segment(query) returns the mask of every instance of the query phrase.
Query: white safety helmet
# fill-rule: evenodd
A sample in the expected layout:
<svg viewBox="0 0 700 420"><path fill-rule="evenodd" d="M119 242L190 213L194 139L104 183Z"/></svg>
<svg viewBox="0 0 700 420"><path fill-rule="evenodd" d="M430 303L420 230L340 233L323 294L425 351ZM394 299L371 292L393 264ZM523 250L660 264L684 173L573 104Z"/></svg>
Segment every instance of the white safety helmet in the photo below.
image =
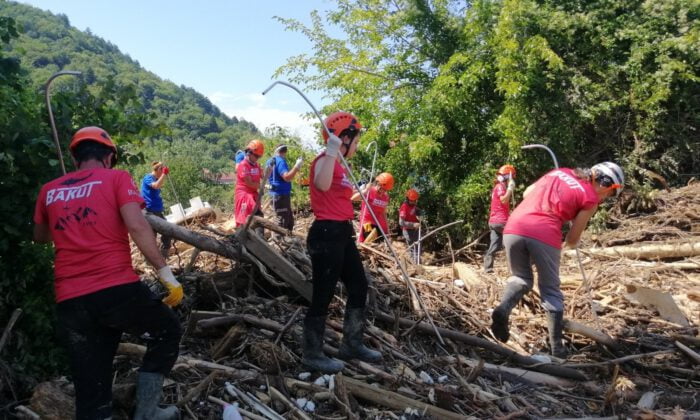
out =
<svg viewBox="0 0 700 420"><path fill-rule="evenodd" d="M624 174L620 166L612 162L603 162L595 165L591 168L594 180L605 187L613 187L616 191L616 197L619 196L624 186Z"/></svg>

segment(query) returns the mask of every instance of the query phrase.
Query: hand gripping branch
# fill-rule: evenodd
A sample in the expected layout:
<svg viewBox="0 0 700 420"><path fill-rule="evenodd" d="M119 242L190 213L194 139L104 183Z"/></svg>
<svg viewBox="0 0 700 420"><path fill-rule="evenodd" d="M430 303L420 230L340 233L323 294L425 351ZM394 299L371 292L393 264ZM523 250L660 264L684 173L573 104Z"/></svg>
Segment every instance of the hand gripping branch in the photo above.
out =
<svg viewBox="0 0 700 420"><path fill-rule="evenodd" d="M395 261L399 267L403 277L410 292L417 300L421 309L431 325L440 343L446 345L438 329L435 325L432 318L426 309L423 301L409 277L405 268L389 241L385 241ZM286 86L295 91L305 100L320 121L321 125L330 137L332 134L326 126L323 119L313 104L304 94L304 93L295 86L285 81L275 81L267 88L261 94L266 95L272 88L279 84ZM381 226L365 195L361 193L360 195L365 205L365 209L369 212L383 237L388 238ZM337 154L341 162L350 177L350 179L357 191L361 191L358 183L351 169L342 154Z"/></svg>

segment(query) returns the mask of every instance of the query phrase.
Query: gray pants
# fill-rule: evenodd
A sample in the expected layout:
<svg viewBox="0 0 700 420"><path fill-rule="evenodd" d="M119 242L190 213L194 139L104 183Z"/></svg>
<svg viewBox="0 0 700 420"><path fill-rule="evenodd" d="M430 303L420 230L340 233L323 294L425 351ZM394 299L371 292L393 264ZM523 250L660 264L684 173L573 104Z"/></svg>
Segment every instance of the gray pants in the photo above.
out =
<svg viewBox="0 0 700 420"><path fill-rule="evenodd" d="M401 229L408 246L417 242L418 238L418 229ZM418 246L417 244L411 248L411 257L413 261L417 263L418 259Z"/></svg>
<svg viewBox="0 0 700 420"><path fill-rule="evenodd" d="M503 224L489 224L490 232L490 245L485 255L484 260L484 269L487 271L492 271L494 262L494 254L498 251L503 248L503 232L505 225Z"/></svg>
<svg viewBox="0 0 700 420"><path fill-rule="evenodd" d="M538 274L538 286L544 309L551 312L559 312L564 310L563 302L564 298L560 288L559 269L561 251L538 240L513 234L506 234L502 237L511 274L509 281L526 286L530 290L533 286L534 279L532 264L536 266Z"/></svg>
<svg viewBox="0 0 700 420"><path fill-rule="evenodd" d="M294 226L294 220L291 207L291 202L290 195L271 195L273 208L277 217L278 225L282 227L291 231Z"/></svg>

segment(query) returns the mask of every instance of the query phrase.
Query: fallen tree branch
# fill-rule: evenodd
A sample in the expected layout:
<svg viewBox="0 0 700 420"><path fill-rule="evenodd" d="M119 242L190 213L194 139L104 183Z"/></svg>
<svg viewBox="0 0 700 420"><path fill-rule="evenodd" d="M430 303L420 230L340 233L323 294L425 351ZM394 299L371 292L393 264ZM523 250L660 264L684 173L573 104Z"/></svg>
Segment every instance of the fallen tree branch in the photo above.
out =
<svg viewBox="0 0 700 420"><path fill-rule="evenodd" d="M591 339L614 350L619 350L620 347L617 341L608 335L585 325L569 319L564 319L564 327L565 331L581 335Z"/></svg>
<svg viewBox="0 0 700 420"><path fill-rule="evenodd" d="M6 326L0 339L0 352L1 354L5 345L9 339L10 333L14 326L14 325L22 314L22 308L16 308L13 312Z"/></svg>
<svg viewBox="0 0 700 420"><path fill-rule="evenodd" d="M677 242L675 243L665 243L661 244L651 243L644 243L638 246L619 246L603 248L591 248L581 251L591 255L610 257L622 257L632 259L659 259L672 258L691 257L700 255L700 242ZM571 250L564 253L570 257L575 257L575 251Z"/></svg>
<svg viewBox="0 0 700 420"><path fill-rule="evenodd" d="M556 376L582 381L588 380L584 374L573 369L553 364L544 364L537 360L530 357L519 354L514 351L484 339L459 332L438 327L440 334L444 337L488 350L501 355L524 367ZM394 317L382 312L375 313L376 319L391 324L395 322ZM421 331L432 335L434 334L432 326L426 323L420 322L417 328ZM412 326L417 322L404 318L399 318L399 325L406 328Z"/></svg>
<svg viewBox="0 0 700 420"><path fill-rule="evenodd" d="M235 260L241 260L240 244L232 238L226 243L205 235L190 230L172 223L170 223L156 216L145 214L146 219L155 231L165 236L169 236L177 240L188 243L201 250L208 251Z"/></svg>

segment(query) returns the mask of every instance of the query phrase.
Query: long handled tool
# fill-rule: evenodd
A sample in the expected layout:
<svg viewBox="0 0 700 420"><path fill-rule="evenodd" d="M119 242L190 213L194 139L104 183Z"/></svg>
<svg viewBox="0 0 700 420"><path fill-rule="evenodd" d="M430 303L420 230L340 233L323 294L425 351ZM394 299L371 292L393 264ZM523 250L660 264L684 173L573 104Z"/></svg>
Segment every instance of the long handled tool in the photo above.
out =
<svg viewBox="0 0 700 420"><path fill-rule="evenodd" d="M386 241L387 245L403 276L408 288L418 302L421 309L431 325L440 343L446 345L438 329L435 325L432 318L425 307L423 301L409 277L405 268L390 242ZM295 86L287 82L281 81L275 81L261 93L264 95L274 87L279 84L286 86L295 91L304 99L311 108L321 123L321 125L330 137L332 134L324 123L323 119L315 107L305 95ZM376 224L380 232L385 238L387 237L380 224L366 197L362 194L360 194L366 207ZM356 189L360 190L358 183L351 169L342 154L338 155L342 164L350 177L351 181Z"/></svg>
<svg viewBox="0 0 700 420"><path fill-rule="evenodd" d="M420 247L420 243L424 240L438 232L446 228L454 225L460 223L464 222L462 221L464 220L460 219L441 226L430 231L426 234L422 236L421 237L420 230L420 224L419 227L419 236L418 240L409 246L409 250L412 247Z"/></svg>
<svg viewBox="0 0 700 420"><path fill-rule="evenodd" d="M50 97L50 86L55 78L65 75L69 75L78 76L82 74L80 71L63 70L53 74L47 81L45 85L45 98L53 137L56 147L59 161L63 175L65 175L66 171L59 139L53 115Z"/></svg>
<svg viewBox="0 0 700 420"><path fill-rule="evenodd" d="M584 287L587 293L588 298L591 312L594 319L596 323L596 327L600 329L599 320L597 314L594 309L592 299L590 287L582 262L582 260L578 246L575 247L575 252L579 269L581 273ZM555 168L559 169L559 165L556 157L554 153L548 146L541 144L531 144L520 147L523 149L532 149L537 148L546 150L550 155L553 161Z"/></svg>

